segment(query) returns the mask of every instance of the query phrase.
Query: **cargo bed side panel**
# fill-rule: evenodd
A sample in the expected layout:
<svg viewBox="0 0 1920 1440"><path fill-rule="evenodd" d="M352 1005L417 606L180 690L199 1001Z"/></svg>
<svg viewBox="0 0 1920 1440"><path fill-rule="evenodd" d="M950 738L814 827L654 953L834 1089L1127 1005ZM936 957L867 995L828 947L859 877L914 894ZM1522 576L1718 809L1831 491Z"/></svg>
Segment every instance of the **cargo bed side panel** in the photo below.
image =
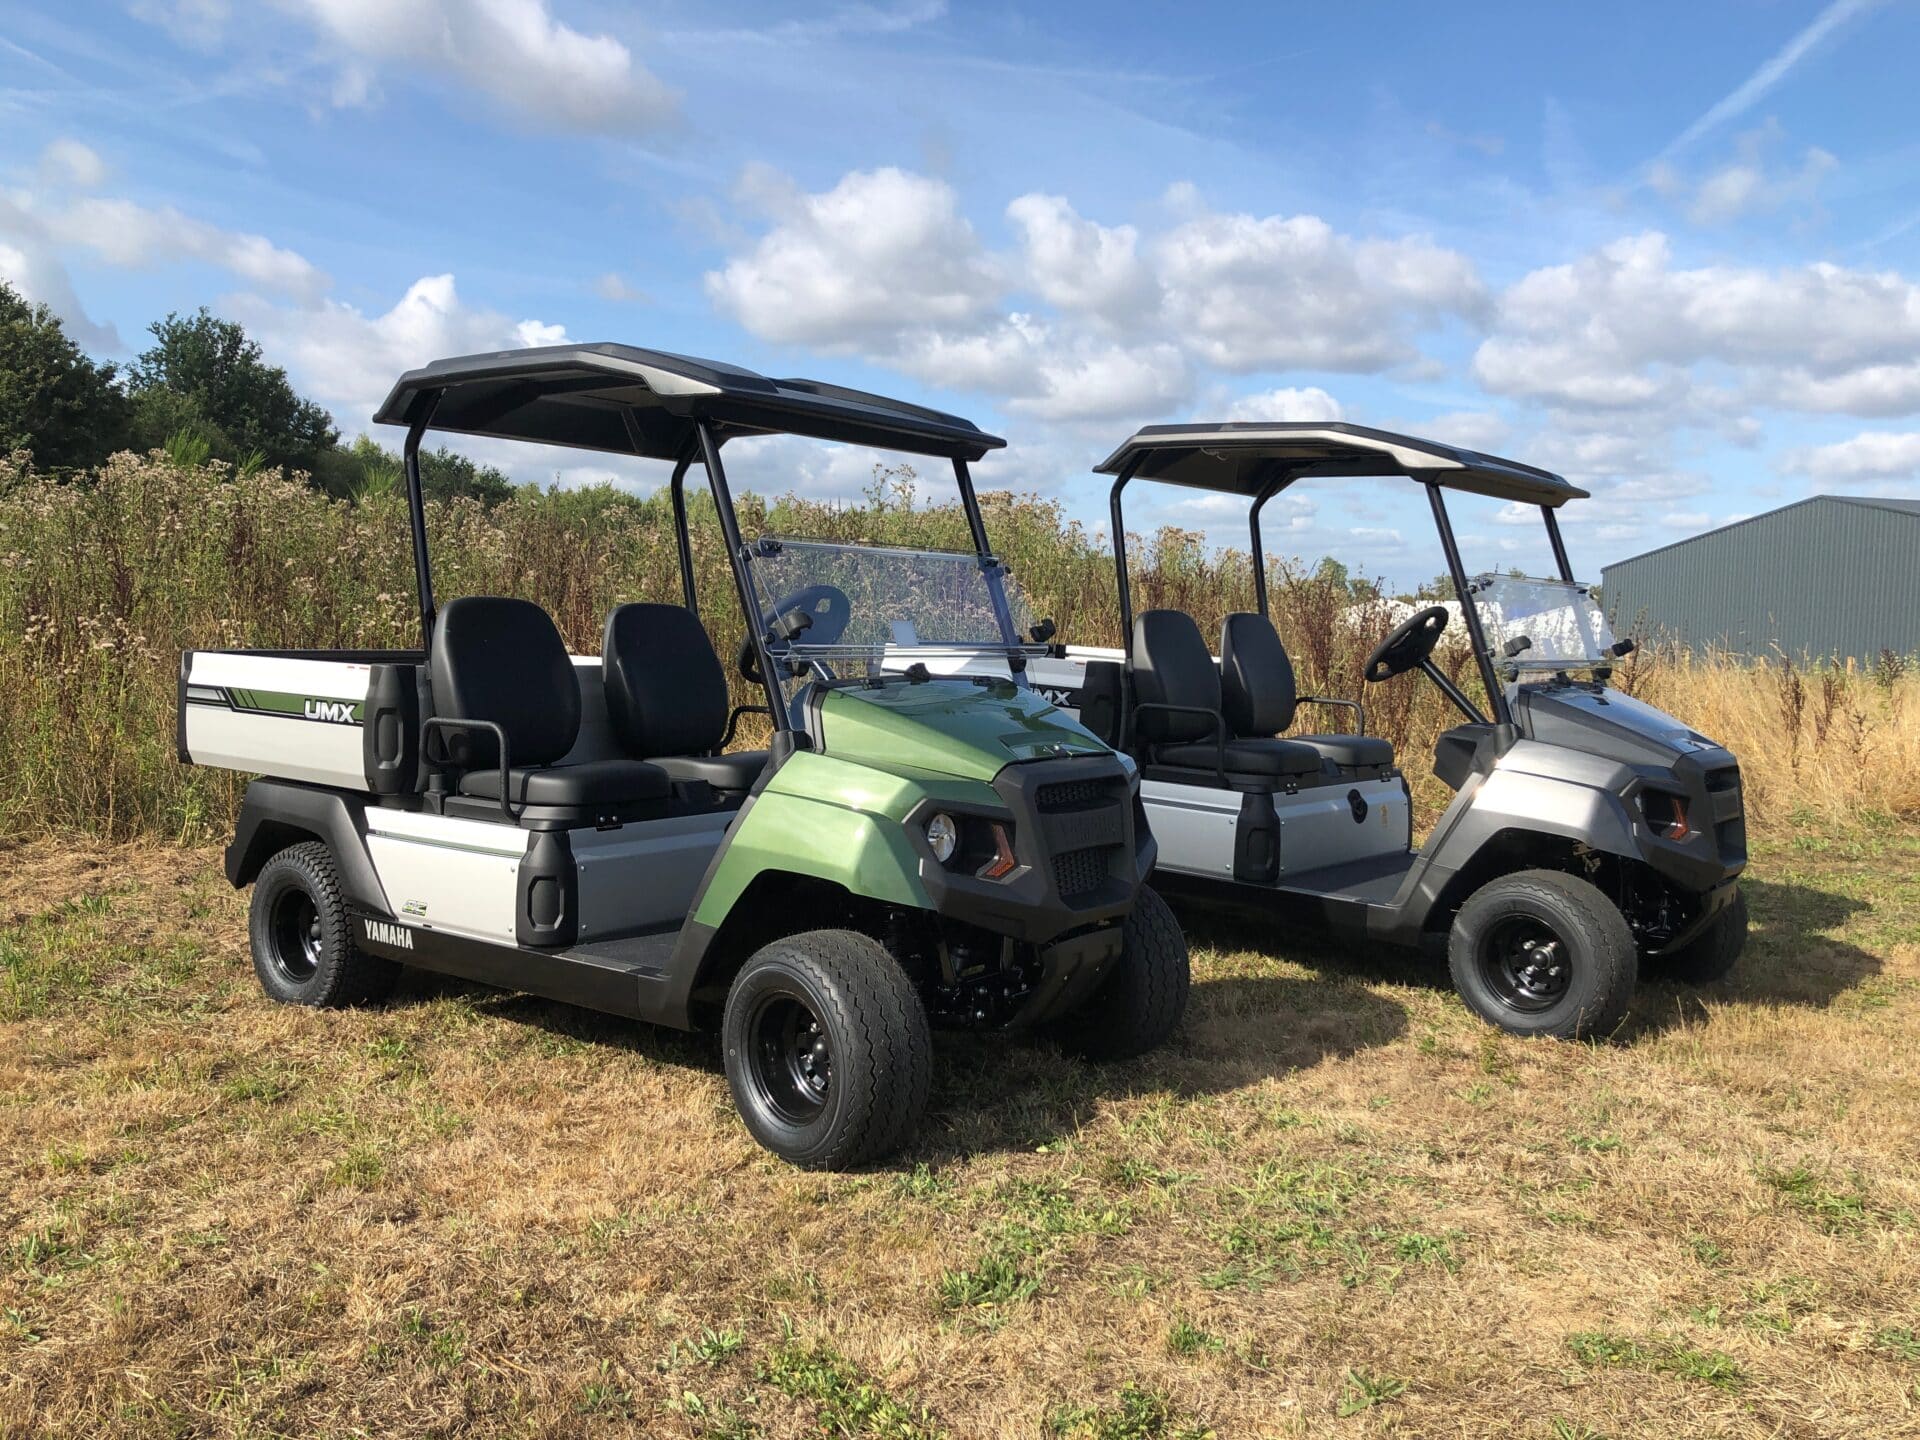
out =
<svg viewBox="0 0 1920 1440"><path fill-rule="evenodd" d="M235 652L190 651L183 666L181 705L184 750L192 763L363 791L368 789L362 729L371 673L369 663Z"/></svg>

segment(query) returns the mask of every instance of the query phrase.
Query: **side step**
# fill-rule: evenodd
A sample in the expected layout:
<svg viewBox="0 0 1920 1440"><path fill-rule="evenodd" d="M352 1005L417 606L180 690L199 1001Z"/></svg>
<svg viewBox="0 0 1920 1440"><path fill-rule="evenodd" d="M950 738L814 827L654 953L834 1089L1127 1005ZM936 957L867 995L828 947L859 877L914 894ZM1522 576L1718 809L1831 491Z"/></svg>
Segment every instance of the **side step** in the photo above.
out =
<svg viewBox="0 0 1920 1440"><path fill-rule="evenodd" d="M428 970L633 1019L652 1018L640 1004L642 984L657 984L666 978L681 929L677 925L635 935L612 938L557 951L491 942L357 912L352 915L356 944L370 953Z"/></svg>

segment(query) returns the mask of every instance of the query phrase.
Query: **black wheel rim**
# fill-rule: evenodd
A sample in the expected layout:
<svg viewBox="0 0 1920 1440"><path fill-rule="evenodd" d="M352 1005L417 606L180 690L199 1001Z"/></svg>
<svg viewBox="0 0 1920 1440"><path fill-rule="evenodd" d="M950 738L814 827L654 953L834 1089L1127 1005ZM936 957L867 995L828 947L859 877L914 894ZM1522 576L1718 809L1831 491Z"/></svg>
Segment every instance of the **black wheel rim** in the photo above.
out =
<svg viewBox="0 0 1920 1440"><path fill-rule="evenodd" d="M806 1125L825 1111L831 1089L832 1057L826 1029L805 1001L797 995L782 993L764 997L756 1008L749 1026L748 1063L753 1085L772 1110L791 1125Z"/></svg>
<svg viewBox="0 0 1920 1440"><path fill-rule="evenodd" d="M321 919L318 909L311 897L302 890L294 889L281 894L273 905L270 929L273 966L289 981L300 984L311 978L318 969L323 943Z"/></svg>
<svg viewBox="0 0 1920 1440"><path fill-rule="evenodd" d="M1571 987L1573 962L1567 943L1547 922L1532 916L1511 916L1491 926L1480 948L1480 971L1488 987L1507 1007L1528 1013L1549 1010L1562 1001Z"/></svg>

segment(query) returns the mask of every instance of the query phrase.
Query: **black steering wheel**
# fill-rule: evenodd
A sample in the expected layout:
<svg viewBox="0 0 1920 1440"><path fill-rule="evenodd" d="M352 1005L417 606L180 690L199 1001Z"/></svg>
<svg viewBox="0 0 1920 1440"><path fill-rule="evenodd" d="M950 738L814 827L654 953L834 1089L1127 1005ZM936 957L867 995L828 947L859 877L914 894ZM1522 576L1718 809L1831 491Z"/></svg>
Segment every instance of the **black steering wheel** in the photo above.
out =
<svg viewBox="0 0 1920 1440"><path fill-rule="evenodd" d="M771 632L777 627L791 629L803 620L807 644L832 645L844 634L851 620L851 602L845 592L831 585L815 584L796 591L784 597L773 606L766 627ZM743 636L736 658L737 669L750 683L762 683L753 634Z"/></svg>
<svg viewBox="0 0 1920 1440"><path fill-rule="evenodd" d="M1368 657L1363 672L1366 682L1378 683L1417 667L1431 655L1449 622L1449 611L1443 606L1435 605L1413 614L1393 629Z"/></svg>

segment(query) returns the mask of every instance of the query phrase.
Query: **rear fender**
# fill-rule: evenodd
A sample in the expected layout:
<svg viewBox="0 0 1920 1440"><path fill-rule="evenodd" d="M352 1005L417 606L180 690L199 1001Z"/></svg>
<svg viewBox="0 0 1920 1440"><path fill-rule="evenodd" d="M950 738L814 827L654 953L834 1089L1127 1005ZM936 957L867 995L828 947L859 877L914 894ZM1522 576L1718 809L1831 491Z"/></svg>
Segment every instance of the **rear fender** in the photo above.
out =
<svg viewBox="0 0 1920 1440"><path fill-rule="evenodd" d="M365 802L358 796L293 782L256 778L247 787L232 843L227 848L224 859L227 876L236 889L250 884L271 857L292 845L315 839L327 844L334 858L348 902L375 915L389 916L392 912L366 849Z"/></svg>

